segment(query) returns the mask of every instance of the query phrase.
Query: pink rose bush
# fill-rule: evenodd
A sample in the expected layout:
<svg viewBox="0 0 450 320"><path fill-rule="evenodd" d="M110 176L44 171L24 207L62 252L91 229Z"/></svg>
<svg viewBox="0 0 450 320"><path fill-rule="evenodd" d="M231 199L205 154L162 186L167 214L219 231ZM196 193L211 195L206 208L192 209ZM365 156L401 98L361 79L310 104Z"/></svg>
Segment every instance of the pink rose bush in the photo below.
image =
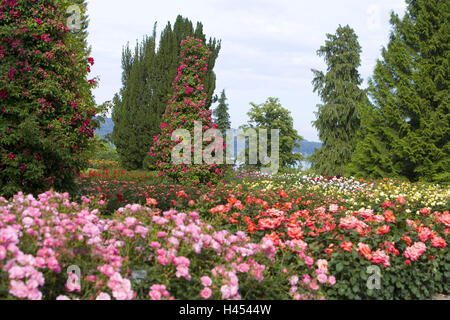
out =
<svg viewBox="0 0 450 320"><path fill-rule="evenodd" d="M321 287L333 285L334 280L328 273L326 261L319 261L316 273L293 265L290 271L282 272L281 266L273 263L275 248L273 242L265 238L259 243L252 243L244 232L231 233L225 230L216 231L213 227L202 220L196 212L183 213L173 210L163 212L136 204L122 207L109 219L100 217L98 201L84 197L80 205L70 201L67 193L61 194L49 191L36 197L19 193L9 201L0 197L0 298L73 300L82 299L98 300L167 299L223 299L268 298L267 286L276 285L281 289L281 298L317 299L323 297ZM289 277L293 274L311 279L308 284L289 290ZM133 271L146 271L146 276L142 279L133 278ZM79 267L81 276L67 271L73 266Z"/></svg>

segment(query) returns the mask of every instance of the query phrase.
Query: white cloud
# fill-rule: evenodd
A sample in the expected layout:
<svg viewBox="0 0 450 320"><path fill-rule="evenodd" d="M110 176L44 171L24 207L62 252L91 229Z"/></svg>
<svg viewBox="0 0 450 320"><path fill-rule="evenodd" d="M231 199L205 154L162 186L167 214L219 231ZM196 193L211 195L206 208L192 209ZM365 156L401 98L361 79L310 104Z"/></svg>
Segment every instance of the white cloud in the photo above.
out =
<svg viewBox="0 0 450 320"><path fill-rule="evenodd" d="M91 0L88 5L90 19L89 40L96 63L93 69L93 75L99 75L101 80L99 88L94 91L98 104L110 99L121 87L121 48L128 42L134 46L135 41L152 32L154 23L158 21L158 34L168 21L173 22L179 13L195 22L202 21L206 36L222 39L222 49L215 67L218 92L225 88L229 99L233 126L237 127L245 121L250 102L262 103L270 96L278 97L284 106L292 112L296 128L305 138L318 141L317 134L311 125L319 98L313 93L311 68L325 70L324 60L316 56L316 51L324 44L327 33L334 33L338 25L349 25L355 29L363 48L361 73L365 80L370 77L382 47L387 43L390 29L389 20L391 10L402 14L406 6L404 0L324 0L320 1L268 0L168 0L164 1L130 0L125 2L117 0Z"/></svg>

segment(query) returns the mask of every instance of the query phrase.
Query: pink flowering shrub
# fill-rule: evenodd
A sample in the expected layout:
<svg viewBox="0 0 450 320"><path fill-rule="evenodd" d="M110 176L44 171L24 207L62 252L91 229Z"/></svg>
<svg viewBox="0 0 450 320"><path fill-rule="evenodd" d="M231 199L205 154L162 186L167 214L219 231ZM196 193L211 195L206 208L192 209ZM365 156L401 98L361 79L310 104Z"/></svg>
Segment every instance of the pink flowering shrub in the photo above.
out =
<svg viewBox="0 0 450 320"><path fill-rule="evenodd" d="M96 81L87 82L89 67L95 62L87 57L87 42L70 32L66 24L66 8L73 2L64 0L1 0L0 5L0 195L11 196L19 191L38 193L49 189L66 190L74 186L73 181L85 162L83 154L93 136L96 125L92 119L96 112L91 90Z"/></svg>
<svg viewBox="0 0 450 320"><path fill-rule="evenodd" d="M196 183L213 183L223 179L224 169L217 164L208 164L203 160L206 147L210 148L212 156L225 150L224 143L214 139L208 141L206 138L199 142L198 148L201 148L201 164L194 163L195 146L194 135L204 133L210 129L217 129L217 125L212 123L211 111L206 108L207 94L204 89L203 77L208 69L207 62L210 53L201 40L189 37L181 42L181 63L178 69L178 73L172 84L174 88L174 94L170 100L163 115L160 134L154 137L155 145L149 150L160 176L166 175L176 179L181 182L192 181ZM191 143L188 149L190 161L179 160L181 164L176 164L172 158L172 149L183 142ZM179 137L176 141L172 140L172 134L178 129L184 129L190 132L191 138L190 142L186 137ZM194 130L196 121L201 122L201 130Z"/></svg>
<svg viewBox="0 0 450 320"><path fill-rule="evenodd" d="M70 202L68 193L60 194L48 191L37 198L19 192L10 202L0 197L0 299L96 299L100 300L163 299L315 299L323 297L322 288L332 286L337 281L328 272L326 261L319 261L310 273L294 264L288 269L274 259L276 249L272 241L266 238L259 243L252 243L244 232L231 233L225 230L216 230L210 225L201 220L197 212L183 213L175 211L161 212L136 204L120 208L111 219L104 219L99 214L99 204L86 197L82 197L82 205ZM290 281L291 276L304 279L301 283ZM80 274L69 272L74 266L80 270ZM144 272L143 276L135 278L134 274Z"/></svg>

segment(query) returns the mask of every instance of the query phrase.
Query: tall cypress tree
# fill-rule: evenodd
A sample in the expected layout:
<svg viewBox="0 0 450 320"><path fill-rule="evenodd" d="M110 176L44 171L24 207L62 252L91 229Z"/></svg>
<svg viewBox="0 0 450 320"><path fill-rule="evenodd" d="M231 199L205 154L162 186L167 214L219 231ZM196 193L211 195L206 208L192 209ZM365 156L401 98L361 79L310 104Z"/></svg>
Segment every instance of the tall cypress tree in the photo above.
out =
<svg viewBox="0 0 450 320"><path fill-rule="evenodd" d="M345 168L349 163L355 147L355 140L360 129L359 106L365 99L365 92L359 88L362 82L358 69L361 63L360 55L361 51L357 36L352 28L339 26L335 35L328 34L326 44L319 49L317 55L323 56L328 66L326 74L320 71L312 70L315 76L313 81L314 91L319 93L323 104L318 106L316 114L317 119L313 124L318 129L320 139L323 143L322 148L318 150L311 156L312 166L317 173L330 176L341 176L345 174Z"/></svg>
<svg viewBox="0 0 450 320"><path fill-rule="evenodd" d="M128 46L123 50L122 61L123 74L122 75L122 81L123 87L119 95L114 96L112 118L115 124L112 136L112 139L117 148L121 165L128 169L137 169L142 168L142 164L147 154L146 150L150 146L149 142L153 141L153 134L155 123L155 115L151 107L154 96L148 93L152 93L154 82L154 77L153 70L156 63L155 41L156 37L156 31L154 30L153 35L144 39L141 43L137 43L133 56Z"/></svg>
<svg viewBox="0 0 450 320"><path fill-rule="evenodd" d="M219 54L221 47L221 42L222 41L210 38L207 42L205 36L203 32L203 26L201 22L198 22L194 34L195 37L202 40L206 45L206 46L211 52L211 53L207 60L207 63L209 67L209 72L206 73L204 79L205 85L205 89L207 93L206 107L209 111L213 103L217 102L217 97L213 95L215 91L216 87L216 75L214 71L215 64Z"/></svg>
<svg viewBox="0 0 450 320"><path fill-rule="evenodd" d="M414 181L450 182L450 146L449 142L450 118L449 107L450 103L449 78L450 62L450 2L435 0L407 0L407 10L403 19L392 13L391 20L392 30L388 46L382 50L382 59L378 61L369 89L373 104L365 110L363 121L365 136L358 146L353 159L351 169L354 174L375 177L391 176L404 178Z"/></svg>
<svg viewBox="0 0 450 320"><path fill-rule="evenodd" d="M226 131L227 130L231 128L231 126L228 104L226 103L227 99L225 92L225 90L223 90L219 99L218 102L219 103L217 107L213 112L214 119L214 123L216 123L224 135Z"/></svg>
<svg viewBox="0 0 450 320"><path fill-rule="evenodd" d="M111 136L111 140L116 146L121 162L126 162L126 158L127 137L126 133L129 126L128 113L123 108L122 101L122 97L125 89L127 85L128 79L130 75L133 62L133 55L129 47L129 43L127 46L123 48L122 55L122 88L119 93L115 94L115 95L112 101L112 119L114 123L113 131ZM124 151L124 155L121 158L120 154Z"/></svg>

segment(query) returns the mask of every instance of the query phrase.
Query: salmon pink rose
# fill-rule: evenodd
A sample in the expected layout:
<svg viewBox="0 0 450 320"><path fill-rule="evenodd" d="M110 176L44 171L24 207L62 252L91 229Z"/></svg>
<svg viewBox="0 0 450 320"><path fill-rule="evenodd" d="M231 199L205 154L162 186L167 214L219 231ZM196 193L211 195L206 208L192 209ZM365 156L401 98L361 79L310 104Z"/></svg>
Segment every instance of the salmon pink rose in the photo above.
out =
<svg viewBox="0 0 450 320"><path fill-rule="evenodd" d="M378 234L376 235L381 235L386 234L390 232L390 227L387 225L382 225L384 226L380 227L376 233Z"/></svg>
<svg viewBox="0 0 450 320"><path fill-rule="evenodd" d="M370 260L372 256L371 254L371 250L369 246L368 245L363 243L359 243L358 246L358 253L362 255L366 258Z"/></svg>
<svg viewBox="0 0 450 320"><path fill-rule="evenodd" d="M345 251L348 252L352 252L353 243L348 241L341 243L340 247Z"/></svg>

